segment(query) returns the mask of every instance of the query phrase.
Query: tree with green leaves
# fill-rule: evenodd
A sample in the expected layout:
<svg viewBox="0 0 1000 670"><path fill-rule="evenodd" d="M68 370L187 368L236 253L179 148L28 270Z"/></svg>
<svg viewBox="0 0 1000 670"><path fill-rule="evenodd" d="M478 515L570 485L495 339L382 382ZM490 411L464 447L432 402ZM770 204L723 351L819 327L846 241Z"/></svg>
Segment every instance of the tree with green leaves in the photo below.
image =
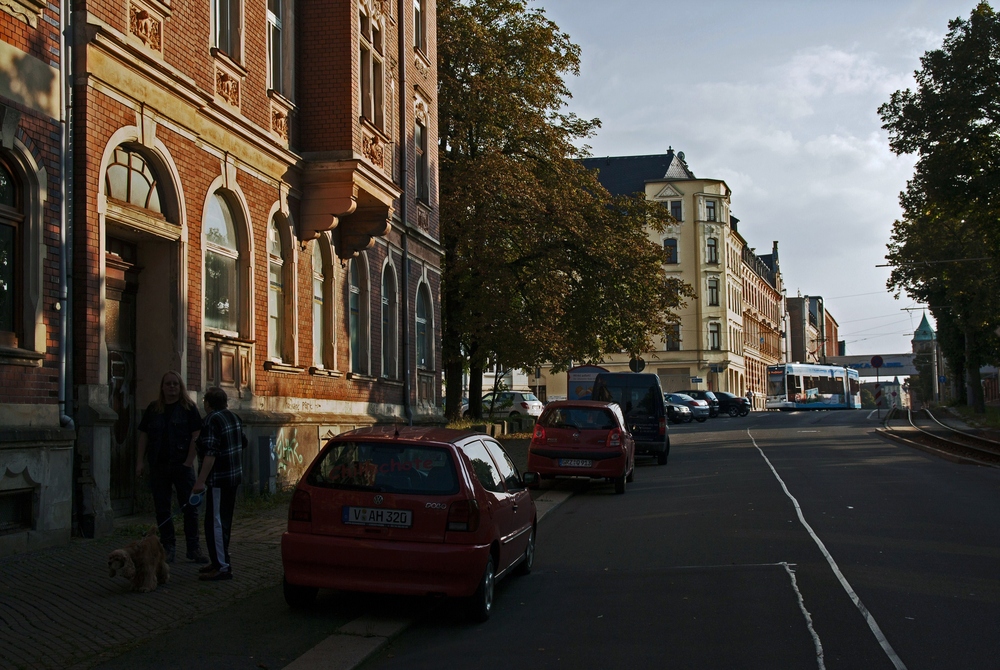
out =
<svg viewBox="0 0 1000 670"><path fill-rule="evenodd" d="M961 397L979 412L985 411L979 369L984 364L997 362L1000 340L994 331L1000 324L1000 64L1000 18L987 2L980 2L967 20L957 18L949 23L949 31L940 49L926 52L916 73L916 90L897 91L878 110L888 134L891 148L896 154L917 154L914 174L900 198L904 216L894 224L886 258L893 267L887 287L927 303L936 320L943 351L954 373L963 377L967 391Z"/></svg>
<svg viewBox="0 0 1000 670"><path fill-rule="evenodd" d="M585 120L563 110L570 95L564 77L578 74L580 50L539 8L531 8L526 0L442 0L438 2L439 160L441 234L444 251L442 292L443 352L447 392L446 415L457 416L464 372L468 368L470 411L480 417L483 369L491 362L509 368L529 368L548 361L563 369L572 361L595 361L607 352L640 352L651 348L653 334L662 333L686 292L683 284L664 275L660 245L652 242L646 229L662 230L670 217L662 207L639 198L613 198L578 161L586 152L576 146L599 127L598 119Z"/></svg>

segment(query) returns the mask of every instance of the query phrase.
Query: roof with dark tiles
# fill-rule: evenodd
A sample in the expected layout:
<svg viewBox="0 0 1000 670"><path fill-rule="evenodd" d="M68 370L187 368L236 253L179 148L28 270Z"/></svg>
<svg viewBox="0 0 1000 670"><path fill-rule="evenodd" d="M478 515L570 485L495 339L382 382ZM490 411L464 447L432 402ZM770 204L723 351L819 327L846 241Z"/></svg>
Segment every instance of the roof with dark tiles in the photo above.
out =
<svg viewBox="0 0 1000 670"><path fill-rule="evenodd" d="M638 193L645 194L645 182L666 179L696 179L684 161L670 148L666 153L653 155L592 158L582 159L581 162L589 169L599 170L598 178L602 185L614 196Z"/></svg>

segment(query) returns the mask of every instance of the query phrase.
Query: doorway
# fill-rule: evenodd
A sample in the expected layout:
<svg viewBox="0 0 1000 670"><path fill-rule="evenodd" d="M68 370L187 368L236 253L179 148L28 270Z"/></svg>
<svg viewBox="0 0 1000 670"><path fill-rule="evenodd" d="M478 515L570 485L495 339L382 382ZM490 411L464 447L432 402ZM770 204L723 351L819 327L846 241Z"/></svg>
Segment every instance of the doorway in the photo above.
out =
<svg viewBox="0 0 1000 670"><path fill-rule="evenodd" d="M110 467L110 493L112 508L116 516L132 514L134 510L135 486L135 463L138 417L136 401L136 299L138 288L137 250L135 244L109 237L106 242L105 259L106 266L105 341L108 364L109 403L117 416L111 432Z"/></svg>

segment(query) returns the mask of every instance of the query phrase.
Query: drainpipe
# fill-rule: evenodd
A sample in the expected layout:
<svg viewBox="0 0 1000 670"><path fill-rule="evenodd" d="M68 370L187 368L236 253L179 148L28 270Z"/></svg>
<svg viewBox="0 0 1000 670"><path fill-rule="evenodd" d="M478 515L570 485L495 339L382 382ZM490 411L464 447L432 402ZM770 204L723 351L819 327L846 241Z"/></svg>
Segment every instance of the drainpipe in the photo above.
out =
<svg viewBox="0 0 1000 670"><path fill-rule="evenodd" d="M413 414L411 404L412 380L410 358L409 281L408 228L407 208L408 200L407 185L408 181L407 118L406 65L409 61L406 56L406 39L405 0L398 0L397 6L398 28L399 102L400 172L400 184L403 191L400 198L400 215L402 222L402 282L403 362L404 375L403 406L408 425L413 425Z"/></svg>
<svg viewBox="0 0 1000 670"><path fill-rule="evenodd" d="M76 429L68 405L69 389L72 383L68 368L68 362L70 358L71 326L70 314L72 306L69 288L70 277L69 230L71 224L72 162L70 135L72 106L72 85L70 81L69 57L67 35L70 29L70 0L63 0L60 4L60 79L63 87L60 112L61 136L61 173L59 293L56 308L59 312L59 366L58 399L60 415L60 425L65 428Z"/></svg>

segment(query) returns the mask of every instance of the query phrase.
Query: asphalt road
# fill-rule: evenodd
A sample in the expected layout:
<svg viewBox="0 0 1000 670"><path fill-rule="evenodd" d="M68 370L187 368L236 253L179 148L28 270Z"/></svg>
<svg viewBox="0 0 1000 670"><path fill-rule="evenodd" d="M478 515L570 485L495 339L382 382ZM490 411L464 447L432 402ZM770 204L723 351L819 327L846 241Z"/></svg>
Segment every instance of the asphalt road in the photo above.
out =
<svg viewBox="0 0 1000 670"><path fill-rule="evenodd" d="M625 496L616 496L609 485L593 485L565 503L540 523L535 570L530 576L505 580L498 587L495 614L486 625L468 625L453 607L435 606L363 669L404 668L742 668L996 668L1000 663L996 623L1000 614L1000 470L958 465L878 439L866 411L841 412L756 413L745 419L720 419L672 428L671 462L663 468L644 460Z"/></svg>

